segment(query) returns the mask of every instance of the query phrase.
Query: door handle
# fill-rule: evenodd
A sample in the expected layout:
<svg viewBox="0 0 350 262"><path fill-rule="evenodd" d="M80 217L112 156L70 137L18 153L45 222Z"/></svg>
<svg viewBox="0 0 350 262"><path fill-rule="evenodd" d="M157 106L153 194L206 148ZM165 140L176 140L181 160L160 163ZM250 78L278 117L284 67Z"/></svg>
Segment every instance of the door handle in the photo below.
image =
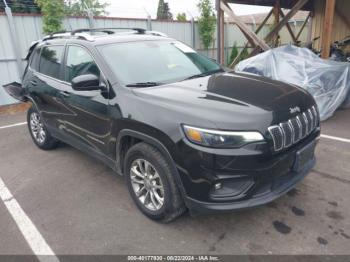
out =
<svg viewBox="0 0 350 262"><path fill-rule="evenodd" d="M67 91L60 91L60 94L65 97L69 97L70 95L71 94Z"/></svg>
<svg viewBox="0 0 350 262"><path fill-rule="evenodd" d="M38 83L36 82L38 81L32 80L30 82L33 86L37 86Z"/></svg>

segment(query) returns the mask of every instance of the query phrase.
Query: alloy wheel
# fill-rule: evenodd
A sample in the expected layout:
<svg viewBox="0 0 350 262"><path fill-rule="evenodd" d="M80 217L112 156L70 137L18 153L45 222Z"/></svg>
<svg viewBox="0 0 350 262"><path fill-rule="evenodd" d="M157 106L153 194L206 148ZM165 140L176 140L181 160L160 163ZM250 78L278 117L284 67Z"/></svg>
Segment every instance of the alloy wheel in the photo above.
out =
<svg viewBox="0 0 350 262"><path fill-rule="evenodd" d="M43 144L45 142L46 136L46 132L44 128L39 114L35 112L33 112L30 116L30 128L34 138L39 144Z"/></svg>
<svg viewBox="0 0 350 262"><path fill-rule="evenodd" d="M140 203L149 210L156 211L160 210L162 208L164 201L164 189L163 184L159 175L157 171L151 163L144 159L137 159L132 162L130 170L130 174L131 184L134 191Z"/></svg>

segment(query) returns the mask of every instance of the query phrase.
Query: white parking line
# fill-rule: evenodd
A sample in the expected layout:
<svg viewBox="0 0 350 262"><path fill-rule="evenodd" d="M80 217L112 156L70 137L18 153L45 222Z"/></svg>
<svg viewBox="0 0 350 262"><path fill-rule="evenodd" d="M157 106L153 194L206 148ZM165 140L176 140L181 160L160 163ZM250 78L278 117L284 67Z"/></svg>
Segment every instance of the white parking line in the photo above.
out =
<svg viewBox="0 0 350 262"><path fill-rule="evenodd" d="M0 129L2 129L9 128L17 126L25 125L28 123L26 122L22 122L20 123L16 123L11 125L1 126L0 125Z"/></svg>
<svg viewBox="0 0 350 262"><path fill-rule="evenodd" d="M33 252L37 256L40 261L48 261L59 262L59 260L56 256L40 233L31 220L26 214L11 193L1 178L0 179L0 197L7 208L12 217L16 223L19 229L29 245ZM44 257L48 255L51 257Z"/></svg>
<svg viewBox="0 0 350 262"><path fill-rule="evenodd" d="M321 134L321 137L334 140L342 142L350 143L350 139L343 138L334 136L327 135Z"/></svg>

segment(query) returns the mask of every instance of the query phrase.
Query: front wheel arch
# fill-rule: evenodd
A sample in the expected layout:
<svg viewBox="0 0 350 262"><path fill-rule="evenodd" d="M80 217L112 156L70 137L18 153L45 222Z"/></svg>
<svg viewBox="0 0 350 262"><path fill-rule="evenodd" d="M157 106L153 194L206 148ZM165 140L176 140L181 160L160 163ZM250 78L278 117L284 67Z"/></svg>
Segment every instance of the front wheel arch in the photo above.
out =
<svg viewBox="0 0 350 262"><path fill-rule="evenodd" d="M176 164L171 155L169 151L162 142L157 139L153 137L135 130L128 129L124 129L119 132L117 139L116 148L116 163L118 172L123 174L124 162L126 153L123 147L125 145L125 141L130 139L134 141L134 144L141 142L147 143L155 147L162 153L169 163L175 175L175 180L181 193L183 197L186 195Z"/></svg>

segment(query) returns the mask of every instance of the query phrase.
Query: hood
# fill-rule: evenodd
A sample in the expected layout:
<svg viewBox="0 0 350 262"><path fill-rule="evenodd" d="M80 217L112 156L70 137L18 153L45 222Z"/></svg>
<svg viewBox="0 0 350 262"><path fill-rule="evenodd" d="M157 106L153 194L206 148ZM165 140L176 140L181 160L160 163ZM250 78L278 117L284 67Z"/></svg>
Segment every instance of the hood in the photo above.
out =
<svg viewBox="0 0 350 262"><path fill-rule="evenodd" d="M156 103L160 106L171 108L188 114L195 115L200 118L207 118L207 120L215 123L217 127L224 129L257 129L266 128L270 125L284 121L305 110L311 107L314 103L312 96L306 91L296 86L255 75L243 73L227 72L204 77L160 86L138 89L134 89L135 94L139 96L145 96L149 99L155 99Z"/></svg>

